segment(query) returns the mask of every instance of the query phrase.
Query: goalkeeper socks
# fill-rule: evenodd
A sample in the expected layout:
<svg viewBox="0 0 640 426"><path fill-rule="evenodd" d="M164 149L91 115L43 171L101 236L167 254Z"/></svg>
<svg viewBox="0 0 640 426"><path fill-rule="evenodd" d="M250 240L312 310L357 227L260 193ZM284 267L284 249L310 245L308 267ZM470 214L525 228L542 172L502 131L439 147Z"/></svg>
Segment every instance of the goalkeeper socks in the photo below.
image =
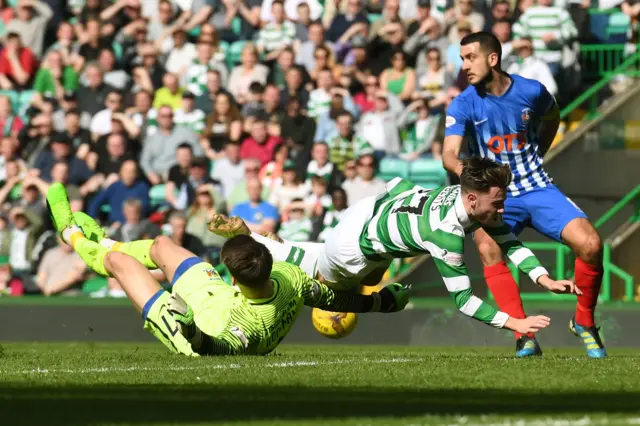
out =
<svg viewBox="0 0 640 426"><path fill-rule="evenodd" d="M515 319L522 319L526 318L521 298L519 289L509 269L504 261L494 265L484 267L484 277L491 292L494 297L499 309ZM523 336L519 333L514 333L517 339ZM528 337L534 337L534 333L529 333Z"/></svg>
<svg viewBox="0 0 640 426"><path fill-rule="evenodd" d="M151 258L150 251L153 244L154 240L140 240L123 243L106 238L99 243L103 246L108 248L108 250L121 252L129 255L137 260L141 263L148 269L157 269L158 267Z"/></svg>
<svg viewBox="0 0 640 426"><path fill-rule="evenodd" d="M163 290L158 290L145 304L142 309L142 316L144 320L144 328L167 347L174 353L192 356L197 356L193 351L191 345L181 333L178 324L168 310L167 306L169 299L169 293Z"/></svg>
<svg viewBox="0 0 640 426"><path fill-rule="evenodd" d="M577 286L583 294L577 296L577 304L575 316L576 323L584 327L591 327L595 325L594 313L598 298L602 281L602 276L603 272L600 265L596 266L589 264L578 258L575 260L575 282Z"/></svg>
<svg viewBox="0 0 640 426"><path fill-rule="evenodd" d="M88 266L97 273L104 276L110 276L104 265L104 259L108 251L108 250L99 244L87 239L78 228L78 231L70 235L69 239L73 248ZM67 230L63 231L63 236ZM65 235L65 241L67 238Z"/></svg>
<svg viewBox="0 0 640 426"><path fill-rule="evenodd" d="M289 242L282 243L273 240L252 231L251 236L253 239L266 246L272 256L274 261L285 262L299 266L306 274L315 279L317 262L317 257L295 244L287 243Z"/></svg>

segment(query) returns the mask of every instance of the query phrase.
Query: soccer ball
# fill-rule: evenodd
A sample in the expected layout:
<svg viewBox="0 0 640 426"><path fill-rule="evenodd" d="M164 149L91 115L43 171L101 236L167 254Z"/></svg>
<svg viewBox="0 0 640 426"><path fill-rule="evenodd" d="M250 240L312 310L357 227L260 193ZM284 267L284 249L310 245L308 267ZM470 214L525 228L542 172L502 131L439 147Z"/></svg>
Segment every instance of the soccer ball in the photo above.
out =
<svg viewBox="0 0 640 426"><path fill-rule="evenodd" d="M326 337L334 339L339 339L347 336L353 332L357 325L358 316L354 313L345 313L324 311L314 307L312 314L312 321L315 328L319 333Z"/></svg>

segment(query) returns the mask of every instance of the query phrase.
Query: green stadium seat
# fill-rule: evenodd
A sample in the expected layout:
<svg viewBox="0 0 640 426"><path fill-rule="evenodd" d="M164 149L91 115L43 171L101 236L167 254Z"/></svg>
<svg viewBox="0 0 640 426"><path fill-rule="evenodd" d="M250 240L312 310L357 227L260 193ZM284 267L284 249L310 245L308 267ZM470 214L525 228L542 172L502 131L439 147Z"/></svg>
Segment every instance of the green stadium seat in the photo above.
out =
<svg viewBox="0 0 640 426"><path fill-rule="evenodd" d="M9 97L10 100L13 108L13 112L17 114L20 108L19 101L19 96L18 92L10 90L0 90L0 96L5 96Z"/></svg>
<svg viewBox="0 0 640 426"><path fill-rule="evenodd" d="M243 40L241 40L232 43L227 51L226 56L227 66L231 69L240 63L243 48L247 42Z"/></svg>
<svg viewBox="0 0 640 426"><path fill-rule="evenodd" d="M629 16L621 12L610 15L608 24L606 28L606 36L610 43L613 37L616 42L624 42L630 25L630 20Z"/></svg>
<svg viewBox="0 0 640 426"><path fill-rule="evenodd" d="M438 160L423 158L411 162L409 165L409 179L415 183L430 188L435 188L444 185L446 181L446 172L443 167L441 160Z"/></svg>
<svg viewBox="0 0 640 426"><path fill-rule="evenodd" d="M368 19L370 24L372 24L382 19L382 14L369 13L367 16Z"/></svg>
<svg viewBox="0 0 640 426"><path fill-rule="evenodd" d="M26 112L30 105L37 91L31 90L24 90L18 94L18 99L19 107L18 114L21 116L25 116Z"/></svg>
<svg viewBox="0 0 640 426"><path fill-rule="evenodd" d="M149 195L150 199L150 203L152 207L156 207L162 204L166 201L165 196L165 184L160 184L154 186L150 188Z"/></svg>
<svg viewBox="0 0 640 426"><path fill-rule="evenodd" d="M242 31L242 20L237 16L232 20L231 25L231 30L236 36L240 36L240 35Z"/></svg>
<svg viewBox="0 0 640 426"><path fill-rule="evenodd" d="M121 44L115 41L113 41L112 46L113 52L116 59L116 61L119 61L121 59L123 52L123 48Z"/></svg>
<svg viewBox="0 0 640 426"><path fill-rule="evenodd" d="M198 27L195 27L188 32L188 35L197 38L200 34L201 30L200 26L196 26Z"/></svg>
<svg viewBox="0 0 640 426"><path fill-rule="evenodd" d="M408 162L404 160L397 158L385 157L380 161L378 171L378 175L382 180L388 181L397 177L408 178Z"/></svg>

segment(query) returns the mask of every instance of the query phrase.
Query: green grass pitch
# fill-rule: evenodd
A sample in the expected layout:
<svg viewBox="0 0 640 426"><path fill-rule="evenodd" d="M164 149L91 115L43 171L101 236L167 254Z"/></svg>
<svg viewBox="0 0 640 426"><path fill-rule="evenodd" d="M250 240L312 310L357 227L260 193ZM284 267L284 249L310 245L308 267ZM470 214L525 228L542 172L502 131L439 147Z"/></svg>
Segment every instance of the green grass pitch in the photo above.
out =
<svg viewBox="0 0 640 426"><path fill-rule="evenodd" d="M171 355L158 344L5 344L0 352L0 422L4 425L240 424L315 425L351 424L356 425L536 425L570 426L640 424L640 355L635 351L617 350L607 360L587 360L578 349L547 351L543 359L515 360L507 349L344 346L283 346L273 355L265 357L210 358L190 359Z"/></svg>

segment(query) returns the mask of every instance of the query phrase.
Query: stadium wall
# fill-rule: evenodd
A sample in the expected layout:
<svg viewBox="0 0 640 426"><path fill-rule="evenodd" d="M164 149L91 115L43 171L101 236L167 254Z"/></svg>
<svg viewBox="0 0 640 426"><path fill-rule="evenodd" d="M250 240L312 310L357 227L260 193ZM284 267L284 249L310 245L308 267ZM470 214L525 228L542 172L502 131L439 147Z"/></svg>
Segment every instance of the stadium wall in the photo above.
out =
<svg viewBox="0 0 640 426"><path fill-rule="evenodd" d="M465 317L456 310L450 300L434 301L434 306L421 309L415 309L391 315L376 314L360 315L358 326L352 335L344 339L334 341L323 337L314 330L311 321L311 309L304 309L285 343L298 344L357 344L380 345L447 346L502 346L512 348L513 336L506 331L494 329ZM153 338L142 329L142 319L129 305L111 306L90 306L96 304L87 302L86 306L11 305L0 306L0 322L5 325L0 328L0 342L153 342ZM599 322L608 347L640 347L640 335L636 332L638 310L628 305L616 305L601 308ZM531 314L546 314L552 318L552 327L539 334L545 348L571 346L579 346L580 342L568 332L567 325L573 313L573 303L556 303L546 306L528 307Z"/></svg>

